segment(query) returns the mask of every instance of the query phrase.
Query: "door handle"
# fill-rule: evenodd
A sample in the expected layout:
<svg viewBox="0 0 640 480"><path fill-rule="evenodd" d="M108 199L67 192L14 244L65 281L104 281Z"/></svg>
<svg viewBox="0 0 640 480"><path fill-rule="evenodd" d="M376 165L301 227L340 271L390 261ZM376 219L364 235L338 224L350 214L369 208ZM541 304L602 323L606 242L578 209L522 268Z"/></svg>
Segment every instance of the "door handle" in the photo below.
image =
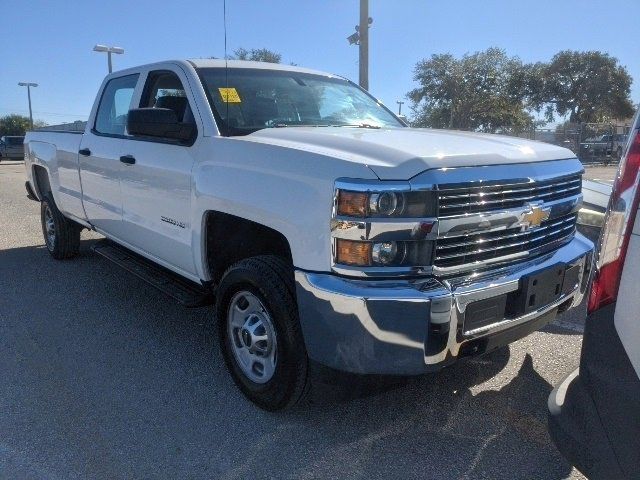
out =
<svg viewBox="0 0 640 480"><path fill-rule="evenodd" d="M90 156L91 154L91 150L88 148L83 148L78 151L79 154L85 156Z"/></svg>
<svg viewBox="0 0 640 480"><path fill-rule="evenodd" d="M123 163L130 165L132 165L136 163L136 160L134 156L130 155L125 155L120 157L120 161Z"/></svg>

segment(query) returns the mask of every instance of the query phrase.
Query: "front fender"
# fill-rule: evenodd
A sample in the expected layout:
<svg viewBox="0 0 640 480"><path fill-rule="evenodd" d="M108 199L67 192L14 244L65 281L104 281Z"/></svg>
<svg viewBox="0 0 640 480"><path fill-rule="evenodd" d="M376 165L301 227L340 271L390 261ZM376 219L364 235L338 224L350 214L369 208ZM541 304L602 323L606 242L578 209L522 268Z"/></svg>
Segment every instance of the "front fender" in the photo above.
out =
<svg viewBox="0 0 640 480"><path fill-rule="evenodd" d="M211 157L198 163L194 170L194 245L200 245L194 252L196 265L205 279L210 279L205 267L204 220L207 211L220 211L256 222L282 233L289 242L294 266L301 269L317 271L329 271L331 264L331 246L330 223L332 210L334 181L340 177L375 179L373 172L364 165L350 164L338 159L318 154L289 149L285 147L246 142L229 137L212 137L211 142Z"/></svg>

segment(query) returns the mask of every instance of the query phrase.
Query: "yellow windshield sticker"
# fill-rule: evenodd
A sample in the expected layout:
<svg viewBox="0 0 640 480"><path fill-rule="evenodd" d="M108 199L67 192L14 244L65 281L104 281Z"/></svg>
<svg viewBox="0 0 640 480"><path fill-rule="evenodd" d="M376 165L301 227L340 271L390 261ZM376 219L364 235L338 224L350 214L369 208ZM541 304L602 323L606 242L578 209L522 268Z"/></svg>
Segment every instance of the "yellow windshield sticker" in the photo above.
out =
<svg viewBox="0 0 640 480"><path fill-rule="evenodd" d="M239 95L235 88L218 88L221 98L224 103L242 103Z"/></svg>

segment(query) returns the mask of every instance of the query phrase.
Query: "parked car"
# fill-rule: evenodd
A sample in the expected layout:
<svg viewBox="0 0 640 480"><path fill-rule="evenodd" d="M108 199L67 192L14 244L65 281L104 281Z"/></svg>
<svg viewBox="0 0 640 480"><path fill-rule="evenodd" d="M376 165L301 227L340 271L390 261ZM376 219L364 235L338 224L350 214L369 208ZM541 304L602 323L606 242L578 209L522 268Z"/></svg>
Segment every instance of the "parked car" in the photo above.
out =
<svg viewBox="0 0 640 480"><path fill-rule="evenodd" d="M604 219L612 189L610 184L599 181L588 180L584 179L582 183L583 202L578 215L578 230L591 240L597 242L601 230L604 224Z"/></svg>
<svg viewBox="0 0 640 480"><path fill-rule="evenodd" d="M5 159L18 159L22 160L24 157L24 136L2 136L0 139L0 160Z"/></svg>
<svg viewBox="0 0 640 480"><path fill-rule="evenodd" d="M591 479L640 479L640 324L636 301L640 296L640 223L637 219L640 194L638 183L640 168L640 114L637 114L632 132L615 181L600 240L597 266L590 291L580 366L556 387L549 398L549 425L551 434L559 450L580 470Z"/></svg>
<svg viewBox="0 0 640 480"><path fill-rule="evenodd" d="M621 158L622 151L627 140L627 135L621 134L606 134L598 137L588 139L584 142L580 143L580 155L585 158L589 157L610 157ZM608 163L608 159L605 158L605 163Z"/></svg>
<svg viewBox="0 0 640 480"><path fill-rule="evenodd" d="M42 228L47 248L54 258L65 259L78 253L81 228L95 229L110 240L94 249L190 306L210 303L215 293L219 344L237 386L260 407L275 410L295 404L308 388L310 365L360 374L414 375L437 370L462 357L481 354L525 336L554 319L557 313L582 302L593 244L574 230L581 201L582 165L571 151L556 146L501 136L409 128L371 95L344 78L299 67L247 62L198 59L145 65L108 75L99 91L84 133L32 132L27 134L27 191L41 202Z"/></svg>

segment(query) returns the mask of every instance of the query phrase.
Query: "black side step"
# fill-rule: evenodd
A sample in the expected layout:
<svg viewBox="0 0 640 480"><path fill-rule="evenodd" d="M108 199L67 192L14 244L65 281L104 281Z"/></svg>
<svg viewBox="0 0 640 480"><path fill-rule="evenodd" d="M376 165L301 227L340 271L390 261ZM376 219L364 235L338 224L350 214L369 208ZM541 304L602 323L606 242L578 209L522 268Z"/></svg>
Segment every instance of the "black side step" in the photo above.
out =
<svg viewBox="0 0 640 480"><path fill-rule="evenodd" d="M198 307L213 304L214 298L212 292L208 291L202 286L188 280L115 243L108 240L101 240L90 247L94 252L106 258L142 279L187 307Z"/></svg>

